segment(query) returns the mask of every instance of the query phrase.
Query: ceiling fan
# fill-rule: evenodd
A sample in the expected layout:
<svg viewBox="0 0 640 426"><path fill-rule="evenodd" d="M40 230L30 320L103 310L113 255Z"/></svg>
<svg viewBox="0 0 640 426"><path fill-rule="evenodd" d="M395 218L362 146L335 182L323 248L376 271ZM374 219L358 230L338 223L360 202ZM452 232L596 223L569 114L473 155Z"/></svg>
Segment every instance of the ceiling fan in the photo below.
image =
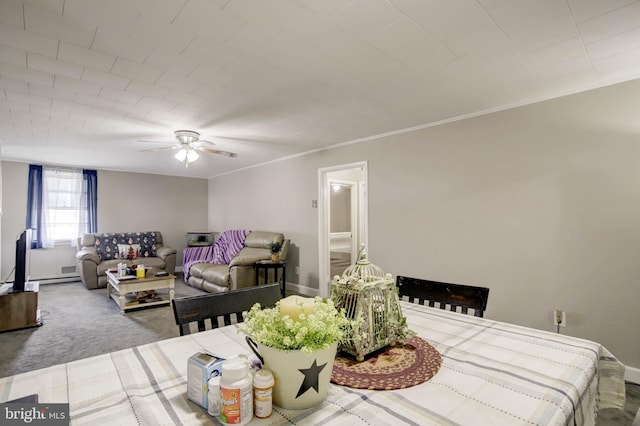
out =
<svg viewBox="0 0 640 426"><path fill-rule="evenodd" d="M188 130L176 130L174 133L179 144L168 147L157 148L142 150L142 152L149 152L167 150L178 150L174 157L180 161L184 162L186 167L191 163L195 162L199 157L197 151L227 156L230 157L237 157L236 153L214 149L210 147L216 145L212 141L200 140L200 133ZM138 140L141 142L153 142L155 141Z"/></svg>

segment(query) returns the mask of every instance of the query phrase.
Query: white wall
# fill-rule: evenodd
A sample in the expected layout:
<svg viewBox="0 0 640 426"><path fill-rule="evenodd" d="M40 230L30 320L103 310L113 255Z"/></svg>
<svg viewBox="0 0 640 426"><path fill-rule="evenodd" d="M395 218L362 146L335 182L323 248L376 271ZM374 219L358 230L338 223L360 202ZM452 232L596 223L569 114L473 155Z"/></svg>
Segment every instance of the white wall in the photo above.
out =
<svg viewBox="0 0 640 426"><path fill-rule="evenodd" d="M371 261L392 274L490 287L487 318L553 331L552 310L566 310L568 326L560 332L601 342L627 365L640 367L640 342L636 329L640 321L640 261L640 119L640 82L635 81L542 103L329 150L211 179L209 183L209 228L219 231L231 228L263 229L283 232L296 248L289 270L299 265L300 275L288 274L288 281L318 289L318 266L317 209L311 208L311 200L317 199L317 168L368 160L369 178L369 252Z"/></svg>
<svg viewBox="0 0 640 426"><path fill-rule="evenodd" d="M165 245L178 249L177 263L180 267L182 263L182 251L186 246L186 232L195 230L200 231L207 229L207 180L134 173L128 173L98 170L98 232L158 231L162 232ZM3 279L10 273L15 261L15 237L19 231L25 227L28 169L28 164L2 161L2 180L4 184L2 194L2 237L1 251ZM31 279L56 277L61 276L61 267L66 266L75 266L75 247L56 247L58 248L31 250Z"/></svg>

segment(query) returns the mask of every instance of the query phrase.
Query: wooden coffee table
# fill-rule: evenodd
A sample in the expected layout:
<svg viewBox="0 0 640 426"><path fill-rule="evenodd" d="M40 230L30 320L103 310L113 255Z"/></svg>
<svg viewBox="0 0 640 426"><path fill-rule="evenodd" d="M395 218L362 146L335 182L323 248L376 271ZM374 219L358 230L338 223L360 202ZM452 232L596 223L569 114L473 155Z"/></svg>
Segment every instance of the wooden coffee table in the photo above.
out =
<svg viewBox="0 0 640 426"><path fill-rule="evenodd" d="M106 274L108 281L108 297L110 297L117 303L120 308L120 313L124 314L126 310L136 309L146 307L158 305L169 305L174 298L175 276L170 274L165 276L156 276L154 270L149 270L145 278L126 279L118 277L117 272L107 271ZM128 293L153 290L158 290L160 289L168 289L168 296L165 294L157 293L157 300L150 300L142 302L133 300L128 302L126 296Z"/></svg>

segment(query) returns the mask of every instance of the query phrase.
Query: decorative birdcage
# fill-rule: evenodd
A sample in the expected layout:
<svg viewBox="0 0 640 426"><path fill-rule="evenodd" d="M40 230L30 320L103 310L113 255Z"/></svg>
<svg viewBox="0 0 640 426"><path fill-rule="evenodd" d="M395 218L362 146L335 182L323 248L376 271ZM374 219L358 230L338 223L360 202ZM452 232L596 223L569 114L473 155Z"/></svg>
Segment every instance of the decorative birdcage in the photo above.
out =
<svg viewBox="0 0 640 426"><path fill-rule="evenodd" d="M355 356L358 361L362 361L366 355L386 346L403 340L412 333L407 329L406 319L402 314L398 298L398 292L391 274L385 274L381 268L369 262L366 251L363 245L359 253L357 262L345 269L341 277L337 275L332 279L332 291L331 298L337 308L343 308L347 317L356 322L357 326L348 340L340 346L339 350Z"/></svg>

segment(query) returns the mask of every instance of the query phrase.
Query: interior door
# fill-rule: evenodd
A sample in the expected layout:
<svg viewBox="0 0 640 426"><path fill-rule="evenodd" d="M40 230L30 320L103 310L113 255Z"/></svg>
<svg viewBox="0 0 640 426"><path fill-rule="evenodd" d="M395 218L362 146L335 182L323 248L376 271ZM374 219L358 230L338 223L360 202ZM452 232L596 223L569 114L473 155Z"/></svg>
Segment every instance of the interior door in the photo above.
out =
<svg viewBox="0 0 640 426"><path fill-rule="evenodd" d="M367 211L367 175L366 162L361 162L327 168L319 169L319 294L323 297L330 297L330 281L335 274L340 275L345 268L353 263L361 244L366 244L368 240ZM337 203L341 205L339 209L335 208ZM340 193L340 197L331 195ZM336 185L340 186L339 190Z"/></svg>

